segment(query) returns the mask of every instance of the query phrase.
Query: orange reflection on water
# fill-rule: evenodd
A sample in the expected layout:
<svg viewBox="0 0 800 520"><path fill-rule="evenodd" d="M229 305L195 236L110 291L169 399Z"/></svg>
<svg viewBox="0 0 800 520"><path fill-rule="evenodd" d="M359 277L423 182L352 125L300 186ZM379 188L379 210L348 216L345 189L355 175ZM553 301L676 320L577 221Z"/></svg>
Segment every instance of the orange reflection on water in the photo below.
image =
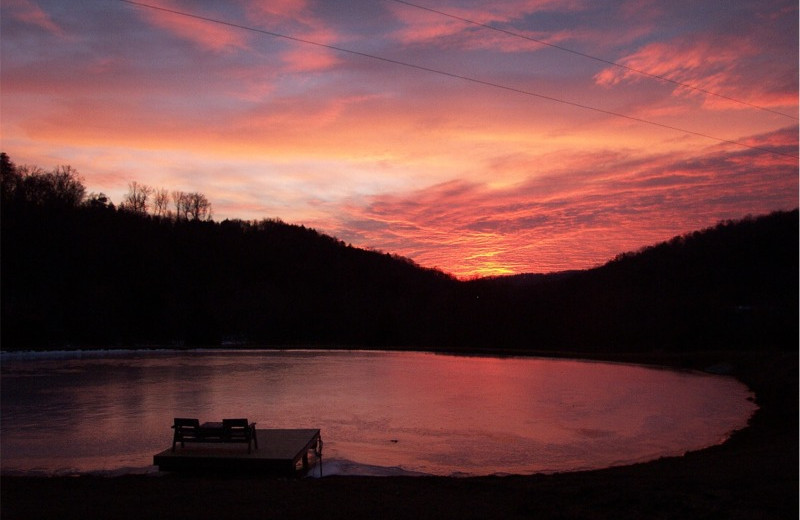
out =
<svg viewBox="0 0 800 520"><path fill-rule="evenodd" d="M154 454L170 445L172 417L196 417L202 421L245 416L262 428L320 428L325 442L326 472L397 474L406 472L447 475L460 474L528 473L605 467L683 453L719 442L734 429L744 427L754 408L747 388L731 378L626 365L547 359L469 357L406 352L318 351L164 352L100 353L60 359L37 354L27 359L2 360L2 433L3 471L77 472L147 470Z"/></svg>

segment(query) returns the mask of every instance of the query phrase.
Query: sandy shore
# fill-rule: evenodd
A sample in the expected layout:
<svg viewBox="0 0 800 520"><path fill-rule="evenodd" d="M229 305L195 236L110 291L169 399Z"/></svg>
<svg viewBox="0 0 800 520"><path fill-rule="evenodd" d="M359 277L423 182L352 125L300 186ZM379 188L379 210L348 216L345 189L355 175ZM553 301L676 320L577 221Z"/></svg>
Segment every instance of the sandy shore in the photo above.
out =
<svg viewBox="0 0 800 520"><path fill-rule="evenodd" d="M331 519L456 518L460 519L511 518L672 518L767 519L798 519L798 358L796 353L707 353L648 355L606 355L603 359L702 369L714 365L726 368L756 392L759 409L748 428L736 433L727 443L683 456L630 466L593 471L545 475L465 478L425 477L329 477L322 479L290 479L269 477L168 475L154 476L29 478L3 476L0 487L0 511L3 519L174 518L310 518Z"/></svg>

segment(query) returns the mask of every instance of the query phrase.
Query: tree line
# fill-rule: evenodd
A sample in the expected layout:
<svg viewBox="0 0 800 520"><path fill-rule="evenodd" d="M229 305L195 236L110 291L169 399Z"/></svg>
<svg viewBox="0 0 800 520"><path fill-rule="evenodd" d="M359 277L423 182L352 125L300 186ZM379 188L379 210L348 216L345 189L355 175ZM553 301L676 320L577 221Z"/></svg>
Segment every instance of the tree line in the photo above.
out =
<svg viewBox="0 0 800 520"><path fill-rule="evenodd" d="M161 188L156 188L133 181L128 184L128 191L120 205L120 209L140 214L151 214L156 217L163 218L175 218L185 220L211 220L213 215L212 206L204 194L195 192L171 191ZM174 211L170 209L170 200L174 205Z"/></svg>
<svg viewBox="0 0 800 520"><path fill-rule="evenodd" d="M53 204L60 185L49 182L46 196L33 201L25 189L36 179L49 179L50 172L16 167L4 156L2 219L2 337L4 348L70 345L108 346L138 344L207 345L247 342L275 344L321 343L386 345L417 340L439 304L439 287L453 285L453 279L439 271L424 269L398 256L355 248L306 227L286 224L278 220L216 222L190 208L186 218L178 206L171 216L160 211L155 191L131 182L128 194L117 208L104 195L88 197L75 170L69 169L75 196L66 204Z"/></svg>
<svg viewBox="0 0 800 520"><path fill-rule="evenodd" d="M25 205L67 208L75 208L85 205L95 208L115 209L114 204L106 194L92 192L87 194L83 181L77 170L68 165L57 166L48 171L36 166L16 166L7 154L0 153L2 196L3 204L11 206ZM128 184L128 191L118 206L119 210L144 215L151 215L158 218L171 218L182 220L209 221L213 216L212 205L205 195L197 192L170 191L133 181Z"/></svg>
<svg viewBox="0 0 800 520"><path fill-rule="evenodd" d="M213 222L209 203L207 212L180 209L177 196L133 182L119 207L102 194L87 194L79 174L69 166L46 170L17 166L2 154L1 257L2 349L83 346L107 347L139 345L324 345L328 346L568 350L636 350L796 348L798 341L798 210L730 221L631 253L625 253L595 269L540 275L527 275L462 281L399 256L356 248L314 230L276 220Z"/></svg>

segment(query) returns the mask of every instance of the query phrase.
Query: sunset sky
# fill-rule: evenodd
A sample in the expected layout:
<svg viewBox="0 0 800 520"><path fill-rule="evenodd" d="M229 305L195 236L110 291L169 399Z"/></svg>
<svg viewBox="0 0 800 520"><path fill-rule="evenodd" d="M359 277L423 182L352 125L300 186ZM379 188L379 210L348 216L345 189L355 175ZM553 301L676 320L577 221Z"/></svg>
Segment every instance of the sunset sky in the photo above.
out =
<svg viewBox="0 0 800 520"><path fill-rule="evenodd" d="M590 268L623 253L726 220L798 206L798 3L794 0L665 1L651 0L419 0L409 3L393 0L141 0L150 7L117 0L2 0L0 114L2 148L17 165L71 165L79 171L89 192L104 192L119 204L131 180L164 189L203 192L213 204L214 220L276 218L314 228L356 246L395 253L461 277Z"/></svg>

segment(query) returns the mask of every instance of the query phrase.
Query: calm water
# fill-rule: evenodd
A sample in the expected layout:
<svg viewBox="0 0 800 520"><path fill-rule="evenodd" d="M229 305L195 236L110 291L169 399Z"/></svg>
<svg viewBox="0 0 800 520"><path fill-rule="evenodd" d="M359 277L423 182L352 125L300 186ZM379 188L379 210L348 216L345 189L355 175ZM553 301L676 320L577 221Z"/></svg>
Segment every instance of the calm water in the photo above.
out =
<svg viewBox="0 0 800 520"><path fill-rule="evenodd" d="M198 417L202 421L241 416L257 422L260 428L320 428L325 442L324 473L468 475L564 471L633 463L701 448L723 441L732 430L744 427L755 408L748 389L732 378L627 365L532 358L496 358L362 351L250 351L224 352L131 351L3 355L0 418L3 473L152 472L152 455L170 446L172 418L176 416Z"/></svg>

